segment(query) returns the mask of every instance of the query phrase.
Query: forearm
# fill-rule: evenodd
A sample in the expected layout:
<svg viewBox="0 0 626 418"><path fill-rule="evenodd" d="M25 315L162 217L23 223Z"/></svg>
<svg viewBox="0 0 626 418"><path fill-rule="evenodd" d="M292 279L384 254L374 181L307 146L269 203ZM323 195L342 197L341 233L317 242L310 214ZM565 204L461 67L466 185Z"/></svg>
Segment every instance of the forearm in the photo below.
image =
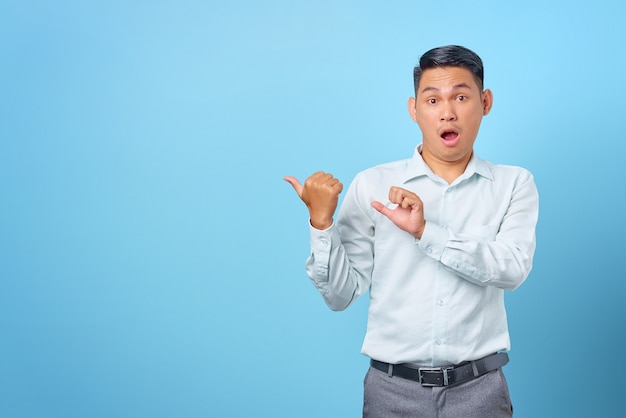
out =
<svg viewBox="0 0 626 418"><path fill-rule="evenodd" d="M345 309L368 289L370 280L368 275L361 273L352 266L345 247L341 241L337 225L333 225L325 230L318 230L312 227L310 232L311 246L311 254L306 263L307 274L324 299L326 303L334 311Z"/></svg>
<svg viewBox="0 0 626 418"><path fill-rule="evenodd" d="M432 223L429 223L421 241L417 245L429 256L436 259L447 268L462 278L478 285L493 286L507 290L513 290L520 286L527 277L532 267L532 257L535 245L534 235L525 240L509 241L505 238L499 238L495 240L477 238L455 233Z"/></svg>
<svg viewBox="0 0 626 418"><path fill-rule="evenodd" d="M445 228L427 220L424 233L418 243L421 250L461 277L476 284L493 286L509 290L517 288L527 277L530 272L536 243L535 230L538 217L538 193L530 176L525 182L520 182L511 197L503 218L490 225L460 224L456 227Z"/></svg>

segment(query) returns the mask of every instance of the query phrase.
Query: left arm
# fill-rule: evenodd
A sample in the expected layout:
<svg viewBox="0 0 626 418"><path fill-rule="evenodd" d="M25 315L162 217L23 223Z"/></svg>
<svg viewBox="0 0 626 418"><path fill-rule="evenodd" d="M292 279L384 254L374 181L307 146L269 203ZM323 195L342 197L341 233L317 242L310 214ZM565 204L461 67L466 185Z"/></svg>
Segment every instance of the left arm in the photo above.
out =
<svg viewBox="0 0 626 418"><path fill-rule="evenodd" d="M536 243L535 230L538 217L538 192L531 174L527 173L519 178L512 193L508 208L494 238L478 238L477 236L455 232L424 219L422 201L415 193L392 186L389 197L391 202L399 205L394 209L389 209L379 202L372 202L373 207L392 221L397 226L415 237L418 247L428 256L436 260L462 278L478 285L487 285L509 290L517 289L530 273Z"/></svg>

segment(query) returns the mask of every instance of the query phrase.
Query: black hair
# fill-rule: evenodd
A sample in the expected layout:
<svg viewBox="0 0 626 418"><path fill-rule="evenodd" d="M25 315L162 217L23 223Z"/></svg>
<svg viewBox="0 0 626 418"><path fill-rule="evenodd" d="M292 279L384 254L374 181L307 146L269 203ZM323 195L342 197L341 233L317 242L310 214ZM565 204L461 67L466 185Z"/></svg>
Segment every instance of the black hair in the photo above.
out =
<svg viewBox="0 0 626 418"><path fill-rule="evenodd" d="M421 56L419 61L419 65L415 66L413 71L414 81L414 85L416 96L423 70L439 67L461 67L469 70L473 75L481 92L483 90L484 76L483 62L477 54L465 47L453 45L434 48L428 51Z"/></svg>

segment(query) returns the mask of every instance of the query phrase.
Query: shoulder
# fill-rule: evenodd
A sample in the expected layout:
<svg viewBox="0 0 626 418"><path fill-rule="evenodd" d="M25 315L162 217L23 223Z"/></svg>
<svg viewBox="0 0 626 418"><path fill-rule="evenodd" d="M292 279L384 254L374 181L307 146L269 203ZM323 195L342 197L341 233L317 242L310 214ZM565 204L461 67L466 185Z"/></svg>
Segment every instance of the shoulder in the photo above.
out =
<svg viewBox="0 0 626 418"><path fill-rule="evenodd" d="M348 191L348 195L358 196L358 199L368 202L374 199L380 199L388 194L389 186L401 184L403 179L406 174L409 159L404 159L380 164L363 170L357 173L351 182Z"/></svg>
<svg viewBox="0 0 626 418"><path fill-rule="evenodd" d="M494 189L504 193L519 194L526 195L536 200L538 192L534 177L532 173L529 169L520 166L505 164L495 164L484 160L485 167L487 167L492 185Z"/></svg>
<svg viewBox="0 0 626 418"><path fill-rule="evenodd" d="M379 164L360 171L355 177L354 181L365 179L369 180L400 176L406 172L406 169L411 159L403 159Z"/></svg>
<svg viewBox="0 0 626 418"><path fill-rule="evenodd" d="M507 164L500 164L494 163L490 161L484 160L480 160L481 162L488 170L492 175L494 180L502 180L509 179L514 180L514 179L534 181L534 177L530 170L526 168L519 166Z"/></svg>

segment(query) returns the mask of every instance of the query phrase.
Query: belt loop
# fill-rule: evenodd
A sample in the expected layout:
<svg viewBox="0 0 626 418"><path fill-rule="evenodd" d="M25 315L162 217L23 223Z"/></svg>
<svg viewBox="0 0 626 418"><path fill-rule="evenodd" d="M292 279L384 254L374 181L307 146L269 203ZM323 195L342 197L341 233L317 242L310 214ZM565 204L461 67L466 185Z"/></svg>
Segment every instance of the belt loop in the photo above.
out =
<svg viewBox="0 0 626 418"><path fill-rule="evenodd" d="M475 361L471 361L471 364L474 378L479 376L479 372Z"/></svg>
<svg viewBox="0 0 626 418"><path fill-rule="evenodd" d="M388 377L392 377L393 375L393 364L389 363L388 366Z"/></svg>

